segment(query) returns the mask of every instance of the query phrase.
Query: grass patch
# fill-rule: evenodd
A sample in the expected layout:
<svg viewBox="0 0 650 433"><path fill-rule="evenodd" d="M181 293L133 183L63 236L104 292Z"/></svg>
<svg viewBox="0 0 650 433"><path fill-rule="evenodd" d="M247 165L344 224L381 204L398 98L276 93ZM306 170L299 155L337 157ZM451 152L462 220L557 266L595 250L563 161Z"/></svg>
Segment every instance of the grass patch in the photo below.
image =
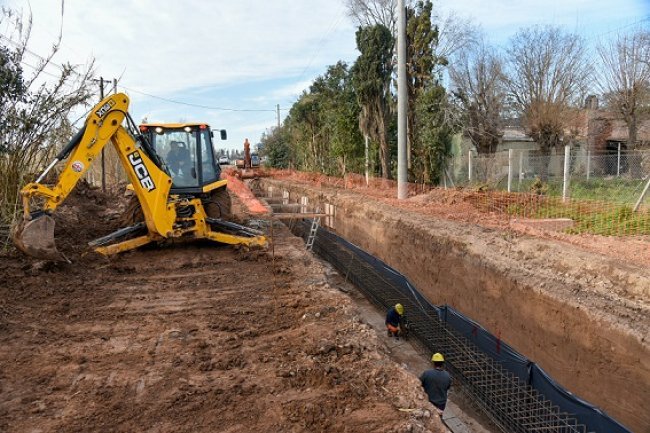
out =
<svg viewBox="0 0 650 433"><path fill-rule="evenodd" d="M588 181L585 179L574 179L570 180L569 189L569 195L572 199L579 200L595 200L616 203L634 204L642 192L646 180L633 180L618 178L593 178ZM549 196L558 197L562 196L563 183L561 179L554 179L549 182L543 184L545 187L545 194ZM532 192L539 181L535 179L527 179L520 182L514 180L513 185L519 192ZM501 189L507 189L507 183L500 182L498 186Z"/></svg>
<svg viewBox="0 0 650 433"><path fill-rule="evenodd" d="M614 205L610 203L582 202L575 202L563 203L552 196L547 198L539 198L534 201L513 203L507 207L506 211L509 215L540 219L549 218L571 218L575 223L573 227L564 231L568 233L577 234L587 233L598 235L613 236L636 235L650 235L650 213L646 211L633 212L632 207L627 205Z"/></svg>

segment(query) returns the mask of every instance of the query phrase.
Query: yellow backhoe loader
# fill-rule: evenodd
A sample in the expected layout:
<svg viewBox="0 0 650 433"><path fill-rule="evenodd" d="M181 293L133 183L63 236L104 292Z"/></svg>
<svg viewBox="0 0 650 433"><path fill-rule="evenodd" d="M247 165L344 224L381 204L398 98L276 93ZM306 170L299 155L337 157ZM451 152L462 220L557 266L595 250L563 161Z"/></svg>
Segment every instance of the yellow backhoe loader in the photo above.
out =
<svg viewBox="0 0 650 433"><path fill-rule="evenodd" d="M226 220L230 212L229 198L226 189L227 180L220 180L220 167L214 156L212 142L213 132L207 124L198 123L141 125L138 129L128 113L129 100L126 94L118 93L105 98L91 110L84 126L61 151L35 182L27 184L22 190L24 217L14 230L14 243L26 254L46 260L68 260L57 250L54 240L54 221L51 215L66 198L94 161L108 142L112 143L127 174L137 201L131 211L133 224L89 243L99 254L110 255L133 249L152 242L162 242L175 239L206 239L221 243L251 246L266 246L266 239L262 233ZM42 182L55 165L62 160L67 161L54 186L46 186ZM225 140L225 130L220 130L221 138Z"/></svg>

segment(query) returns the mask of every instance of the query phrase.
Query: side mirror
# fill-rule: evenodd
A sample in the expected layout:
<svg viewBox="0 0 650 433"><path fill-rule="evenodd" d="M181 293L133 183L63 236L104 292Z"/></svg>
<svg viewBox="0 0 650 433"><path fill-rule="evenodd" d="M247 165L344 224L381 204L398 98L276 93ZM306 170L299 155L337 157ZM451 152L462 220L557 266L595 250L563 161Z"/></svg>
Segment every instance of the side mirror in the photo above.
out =
<svg viewBox="0 0 650 433"><path fill-rule="evenodd" d="M214 138L214 134L213 130L210 130L210 134L211 138Z"/></svg>
<svg viewBox="0 0 650 433"><path fill-rule="evenodd" d="M220 132L220 136L221 140L226 140L227 138L227 133L225 129L221 129Z"/></svg>

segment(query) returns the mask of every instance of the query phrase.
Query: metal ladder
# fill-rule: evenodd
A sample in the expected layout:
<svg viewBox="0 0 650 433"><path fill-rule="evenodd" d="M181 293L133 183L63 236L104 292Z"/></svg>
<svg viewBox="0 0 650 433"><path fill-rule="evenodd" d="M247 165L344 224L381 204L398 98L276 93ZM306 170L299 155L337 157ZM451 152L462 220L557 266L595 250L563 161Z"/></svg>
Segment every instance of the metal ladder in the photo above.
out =
<svg viewBox="0 0 650 433"><path fill-rule="evenodd" d="M320 225L320 217L314 217L312 221L312 223L308 237L306 243L306 248L308 251L312 251L315 239L318 229ZM318 214L319 210L317 210Z"/></svg>

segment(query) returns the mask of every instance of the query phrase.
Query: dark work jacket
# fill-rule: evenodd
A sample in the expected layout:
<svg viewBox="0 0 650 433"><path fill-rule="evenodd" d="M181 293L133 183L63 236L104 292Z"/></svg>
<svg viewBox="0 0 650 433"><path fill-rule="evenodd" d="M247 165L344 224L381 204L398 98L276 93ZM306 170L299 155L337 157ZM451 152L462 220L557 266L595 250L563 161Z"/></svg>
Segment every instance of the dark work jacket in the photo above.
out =
<svg viewBox="0 0 650 433"><path fill-rule="evenodd" d="M441 409L444 409L447 399L447 394L452 382L450 374L446 371L437 369L430 369L422 373L420 380L424 389L428 396L429 401L435 406Z"/></svg>
<svg viewBox="0 0 650 433"><path fill-rule="evenodd" d="M386 317L385 324L389 324L396 327L400 325L401 321L401 317L397 312L393 306L388 312Z"/></svg>

